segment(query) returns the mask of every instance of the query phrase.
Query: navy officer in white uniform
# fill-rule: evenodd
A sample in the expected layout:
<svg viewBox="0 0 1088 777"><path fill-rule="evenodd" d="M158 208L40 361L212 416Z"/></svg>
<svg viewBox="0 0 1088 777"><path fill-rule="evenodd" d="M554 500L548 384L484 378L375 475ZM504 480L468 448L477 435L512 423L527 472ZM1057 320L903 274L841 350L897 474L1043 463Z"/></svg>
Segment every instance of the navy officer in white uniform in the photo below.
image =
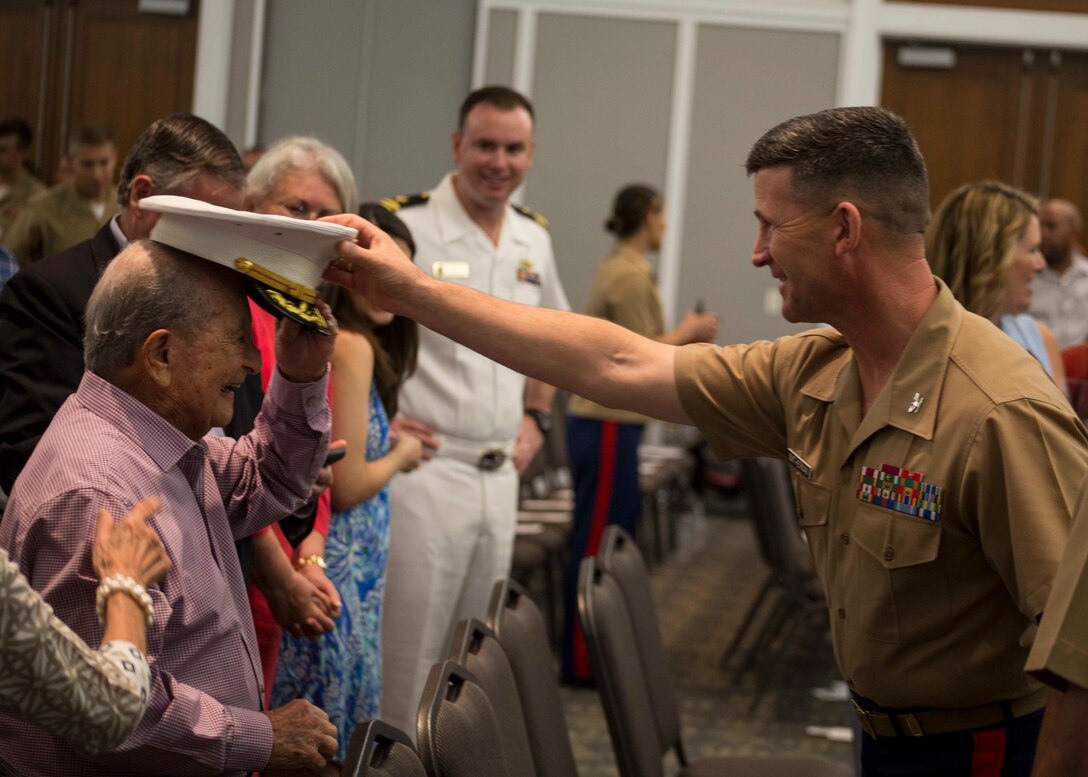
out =
<svg viewBox="0 0 1088 777"><path fill-rule="evenodd" d="M416 433L433 453L427 465L391 481L390 544L382 625L383 686L382 718L405 731L414 732L417 705L431 664L444 657L453 624L464 617L484 617L493 581L508 575L516 523L518 476L539 449L549 428L553 387L528 379L436 333L421 327L417 370L402 388L399 414L393 425L400 433ZM429 193L382 201L407 224L417 245L415 262L431 274L513 301L564 310L570 307L557 273L545 219L509 201L532 165L535 144L533 107L523 95L505 87L490 86L471 92L463 103L451 146L456 167Z"/></svg>

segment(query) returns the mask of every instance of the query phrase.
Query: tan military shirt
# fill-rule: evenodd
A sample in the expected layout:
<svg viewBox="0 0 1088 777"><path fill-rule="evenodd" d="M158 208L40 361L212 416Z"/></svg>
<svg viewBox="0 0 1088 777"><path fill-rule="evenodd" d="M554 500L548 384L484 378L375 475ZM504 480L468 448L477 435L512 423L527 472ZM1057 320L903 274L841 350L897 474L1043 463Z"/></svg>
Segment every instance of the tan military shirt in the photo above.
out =
<svg viewBox="0 0 1088 777"><path fill-rule="evenodd" d="M1081 491L1071 536L1062 559L1044 615L1026 665L1027 671L1050 685L1064 689L1069 682L1088 689L1088 487Z"/></svg>
<svg viewBox="0 0 1088 777"><path fill-rule="evenodd" d="M24 207L31 199L45 191L46 187L39 179L27 172L23 172L15 182L9 186L6 192L0 196L0 239L2 239L7 230Z"/></svg>
<svg viewBox="0 0 1088 777"><path fill-rule="evenodd" d="M838 666L852 689L884 706L925 708L964 707L1023 697L1041 686L1022 670L1038 615L1042 612L1067 538L1076 492L1088 466L1088 433L1038 363L990 322L965 311L942 283L940 293L907 345L892 377L862 419L860 385L853 353L836 330L819 330L742 347L688 346L677 352L676 375L682 403L721 457L770 456L791 459L799 513L827 599Z"/></svg>
<svg viewBox="0 0 1088 777"><path fill-rule="evenodd" d="M15 255L22 267L60 252L93 236L106 221L118 212L117 191L113 186L105 197L105 209L101 219L97 218L86 201L78 194L70 181L53 187L27 204L0 241Z"/></svg>
<svg viewBox="0 0 1088 777"><path fill-rule="evenodd" d="M598 270L585 309L586 314L610 321L649 338L656 338L664 333L664 318L653 269L642 253L618 244L609 256L605 258ZM571 396L568 415L633 424L644 424L647 419L643 416L627 411L610 409L578 396Z"/></svg>

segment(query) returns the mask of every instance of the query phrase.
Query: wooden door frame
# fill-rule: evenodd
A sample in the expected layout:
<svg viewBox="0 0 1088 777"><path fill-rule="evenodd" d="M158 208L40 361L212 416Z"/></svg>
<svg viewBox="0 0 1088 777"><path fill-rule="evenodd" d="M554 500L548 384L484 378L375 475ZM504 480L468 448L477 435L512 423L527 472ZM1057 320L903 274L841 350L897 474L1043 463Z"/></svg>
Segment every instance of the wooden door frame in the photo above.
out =
<svg viewBox="0 0 1088 777"><path fill-rule="evenodd" d="M846 35L839 92L841 104L879 105L883 65L883 41L890 38L1034 48L1088 50L1088 14L1025 11L995 8L983 8L874 0L851 0L851 31Z"/></svg>

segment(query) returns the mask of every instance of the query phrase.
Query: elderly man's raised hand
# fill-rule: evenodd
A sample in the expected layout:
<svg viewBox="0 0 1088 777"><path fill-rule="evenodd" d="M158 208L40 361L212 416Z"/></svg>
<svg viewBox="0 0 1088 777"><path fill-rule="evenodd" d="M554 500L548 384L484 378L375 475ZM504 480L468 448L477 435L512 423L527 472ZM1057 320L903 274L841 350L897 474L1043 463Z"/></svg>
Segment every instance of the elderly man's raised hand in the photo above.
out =
<svg viewBox="0 0 1088 777"><path fill-rule="evenodd" d="M324 301L318 299L317 304L326 318L331 335L325 335L304 328L295 322L288 319L281 319L277 324L275 349L278 368L285 378L295 383L308 383L320 379L325 373L334 348L338 325L330 309Z"/></svg>
<svg viewBox="0 0 1088 777"><path fill-rule="evenodd" d="M357 229L359 233L358 242L342 241L338 246L339 260L330 265L324 274L325 279L361 293L372 303L384 310L404 315L413 286L430 277L420 270L385 232L359 216L351 214L343 214L320 219Z"/></svg>

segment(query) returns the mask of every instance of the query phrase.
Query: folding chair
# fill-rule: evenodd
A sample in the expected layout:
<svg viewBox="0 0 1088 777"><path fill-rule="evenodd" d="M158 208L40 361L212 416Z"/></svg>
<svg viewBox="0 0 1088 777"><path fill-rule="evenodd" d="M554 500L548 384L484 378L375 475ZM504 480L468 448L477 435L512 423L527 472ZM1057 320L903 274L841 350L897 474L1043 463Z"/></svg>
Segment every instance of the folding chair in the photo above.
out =
<svg viewBox="0 0 1088 777"><path fill-rule="evenodd" d="M781 650L772 649L773 644L784 644L807 617L820 617L825 623L826 606L812 567L809 551L802 540L796 517L796 507L790 483L787 462L778 459L755 458L742 461L745 485L749 490L753 524L760 552L770 569L763 586L746 613L734 637L721 659L722 667L727 666L762 613L762 626L737 665L734 677L734 685L759 658L764 658L752 704L753 709L758 703L781 656ZM785 629L785 638L776 639Z"/></svg>
<svg viewBox="0 0 1088 777"><path fill-rule="evenodd" d="M429 777L476 777L481 774L493 777L521 777L508 770L500 740L500 731L494 710L484 691L471 673L455 662L447 660L434 665L429 673L417 715L417 734L420 758Z"/></svg>
<svg viewBox="0 0 1088 777"><path fill-rule="evenodd" d="M578 610L595 678L597 682L621 777L664 777L663 756L673 744L663 745L652 708L659 701L652 696L647 685L638 640L646 635L637 634L630 618L622 589L614 576L600 568L597 558L586 558L579 569ZM677 749L681 766L678 777L820 777L844 777L845 769L818 758L792 757L729 756L688 761L686 754ZM668 703L676 704L674 697Z"/></svg>
<svg viewBox="0 0 1088 777"><path fill-rule="evenodd" d="M408 735L399 729L379 720L371 720L359 724L353 733L341 772L342 777L428 777Z"/></svg>
<svg viewBox="0 0 1088 777"><path fill-rule="evenodd" d="M512 774L533 777L537 774L528 736L517 684L509 661L493 630L480 620L473 618L460 621L455 627L448 656L473 674L490 701L495 712L500 734L500 739L507 765Z"/></svg>
<svg viewBox="0 0 1088 777"><path fill-rule="evenodd" d="M496 635L509 662L516 683L530 746L538 777L577 777L577 770L570 742L565 714L559 692L556 670L544 619L528 593L513 580L497 581L493 590L488 612L488 624Z"/></svg>

